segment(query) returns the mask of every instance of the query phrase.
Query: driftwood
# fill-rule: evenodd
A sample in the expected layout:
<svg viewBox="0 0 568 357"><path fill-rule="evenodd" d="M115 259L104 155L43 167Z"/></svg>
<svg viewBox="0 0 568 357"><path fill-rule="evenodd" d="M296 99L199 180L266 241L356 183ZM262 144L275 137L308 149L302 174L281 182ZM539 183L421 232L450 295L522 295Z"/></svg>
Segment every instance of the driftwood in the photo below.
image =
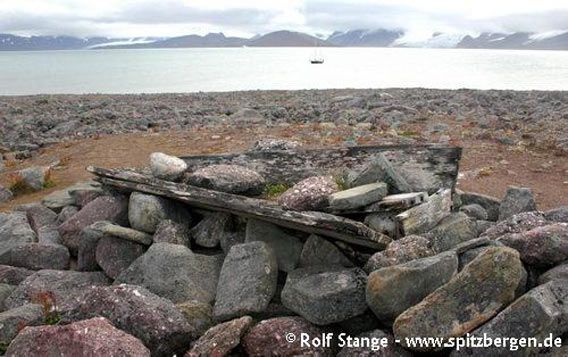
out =
<svg viewBox="0 0 568 357"><path fill-rule="evenodd" d="M356 170L360 169L378 155L383 154L397 169L415 192L424 191L432 194L443 188L454 189L459 167L459 161L461 157L461 148L433 145L413 146L363 146L346 148L306 150L300 149L277 151L249 151L244 153L206 156L194 156L182 157L189 165L190 171L214 164L225 164L240 165L251 169L261 174L271 183L283 183L292 185L308 177L318 175L343 175L347 169Z"/></svg>
<svg viewBox="0 0 568 357"><path fill-rule="evenodd" d="M447 189L430 196L426 202L410 209L397 215L396 218L400 225L404 236L414 234L420 234L428 232L432 229L444 218L450 214L452 202L452 197L451 190Z"/></svg>
<svg viewBox="0 0 568 357"><path fill-rule="evenodd" d="M129 171L113 170L91 167L86 169L96 176L95 180L109 186L128 191L137 191L165 197L176 200L197 208L226 212L241 216L263 220L288 228L333 238L352 244L380 250L384 249L391 241L389 237L373 230L361 223L353 220L320 212L297 212L284 210L278 205L265 200L257 199L200 188L193 186L164 181L145 175Z"/></svg>

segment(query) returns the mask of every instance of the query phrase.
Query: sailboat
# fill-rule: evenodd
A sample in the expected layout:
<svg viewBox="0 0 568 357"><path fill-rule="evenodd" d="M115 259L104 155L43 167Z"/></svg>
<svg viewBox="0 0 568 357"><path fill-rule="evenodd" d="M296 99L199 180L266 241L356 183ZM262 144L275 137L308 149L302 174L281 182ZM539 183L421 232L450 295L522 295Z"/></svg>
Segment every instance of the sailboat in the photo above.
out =
<svg viewBox="0 0 568 357"><path fill-rule="evenodd" d="M324 59L320 51L318 51L319 44L316 41L316 48L312 57L310 60L310 63L313 64L322 64L324 63Z"/></svg>

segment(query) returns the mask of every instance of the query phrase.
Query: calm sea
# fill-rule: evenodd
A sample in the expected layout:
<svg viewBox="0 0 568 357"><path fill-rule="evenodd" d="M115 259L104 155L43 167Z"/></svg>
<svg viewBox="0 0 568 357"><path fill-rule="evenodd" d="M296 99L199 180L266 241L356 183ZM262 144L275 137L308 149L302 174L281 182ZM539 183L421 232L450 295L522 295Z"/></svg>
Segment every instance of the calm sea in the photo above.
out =
<svg viewBox="0 0 568 357"><path fill-rule="evenodd" d="M308 62L314 51L308 48L233 48L229 49L173 49L0 52L0 94L95 93L148 93L277 89L372 88L403 87L539 90L568 90L568 51L522 51L494 50L334 48L323 49L324 65L313 65Z"/></svg>

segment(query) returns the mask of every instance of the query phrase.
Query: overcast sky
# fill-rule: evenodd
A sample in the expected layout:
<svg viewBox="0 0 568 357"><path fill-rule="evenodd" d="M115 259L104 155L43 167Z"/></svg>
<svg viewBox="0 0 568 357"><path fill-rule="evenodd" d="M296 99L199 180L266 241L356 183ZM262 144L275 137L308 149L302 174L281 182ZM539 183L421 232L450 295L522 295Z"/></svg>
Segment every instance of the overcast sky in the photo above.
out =
<svg viewBox="0 0 568 357"><path fill-rule="evenodd" d="M338 30L369 28L404 29L416 37L427 36L434 32L468 32L495 31L512 32L517 31L544 32L568 29L568 0L240 0L0 0L0 33L31 34L90 36L100 35L118 37L151 36L173 36L194 33L223 32L228 35L249 36L284 29L325 34Z"/></svg>

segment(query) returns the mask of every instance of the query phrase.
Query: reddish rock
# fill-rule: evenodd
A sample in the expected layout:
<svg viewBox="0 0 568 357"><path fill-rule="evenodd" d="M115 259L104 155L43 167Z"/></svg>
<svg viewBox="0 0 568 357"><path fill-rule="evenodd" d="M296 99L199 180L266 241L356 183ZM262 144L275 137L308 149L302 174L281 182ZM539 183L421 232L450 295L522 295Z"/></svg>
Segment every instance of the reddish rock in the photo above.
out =
<svg viewBox="0 0 568 357"><path fill-rule="evenodd" d="M556 265L568 259L568 223L557 223L536 228L526 232L515 234L508 234L498 239L498 241L520 252L521 260L527 264L532 265L547 267Z"/></svg>
<svg viewBox="0 0 568 357"><path fill-rule="evenodd" d="M116 328L105 318L98 317L63 326L48 326L28 327L21 331L9 346L6 355L15 357L42 356L104 356L108 357L115 356L125 357L130 356L135 357L150 356L150 352L140 340Z"/></svg>
<svg viewBox="0 0 568 357"><path fill-rule="evenodd" d="M307 334L312 338L321 338L323 332L318 328L301 317L279 317L262 321L256 325L247 333L243 339L243 346L248 355L253 357L276 356L333 356L332 352L330 348L316 347L302 347L300 343L301 333ZM292 336L294 337L294 342L287 342Z"/></svg>
<svg viewBox="0 0 568 357"><path fill-rule="evenodd" d="M303 180L296 184L281 195L278 199L278 203L280 204L286 209L298 211L305 211L318 210L324 208L328 203L328 196L340 190L332 176L315 176Z"/></svg>
<svg viewBox="0 0 568 357"><path fill-rule="evenodd" d="M61 319L63 323L83 320L98 316L106 317L117 327L129 333L143 341L151 350L153 356L167 356L180 355L189 349L190 341L196 337L195 329L190 325L184 316L171 301L160 297L139 286L124 284L104 287L96 286L85 290L85 292L66 304L62 309Z"/></svg>
<svg viewBox="0 0 568 357"><path fill-rule="evenodd" d="M62 270L68 268L70 257L68 249L64 245L52 244L29 243L27 244L23 244L13 247L8 251L0 255L0 264L4 264L12 266L25 268L33 270L50 269Z"/></svg>
<svg viewBox="0 0 568 357"><path fill-rule="evenodd" d="M250 316L244 316L244 317L226 322L215 326L206 331L204 335L196 341L191 350L186 353L185 357L218 356L227 356L235 347L239 345L241 338L254 322Z"/></svg>
<svg viewBox="0 0 568 357"><path fill-rule="evenodd" d="M96 249L96 261L106 274L113 279L114 279L124 270L130 266L133 261L143 254L146 250L145 246L120 238L109 236L105 236L99 240Z"/></svg>
<svg viewBox="0 0 568 357"><path fill-rule="evenodd" d="M80 233L82 229L98 221L109 221L124 225L128 223L127 214L128 216L128 201L126 197L120 196L103 196L97 198L88 204L71 218L59 226L59 230L63 244L67 246L73 256L77 256L80 238Z"/></svg>
<svg viewBox="0 0 568 357"><path fill-rule="evenodd" d="M19 285L23 281L29 276L35 273L34 271L23 268L21 268L5 265L0 265L0 283L7 284L15 285Z"/></svg>

